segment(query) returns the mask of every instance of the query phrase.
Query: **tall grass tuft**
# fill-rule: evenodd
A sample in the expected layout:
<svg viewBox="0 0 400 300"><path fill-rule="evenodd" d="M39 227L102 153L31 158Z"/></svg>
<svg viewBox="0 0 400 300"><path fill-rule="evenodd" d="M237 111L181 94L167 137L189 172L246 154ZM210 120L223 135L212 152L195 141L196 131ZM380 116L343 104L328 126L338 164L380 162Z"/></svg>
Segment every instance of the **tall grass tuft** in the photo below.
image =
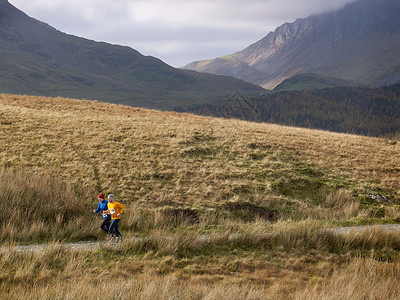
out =
<svg viewBox="0 0 400 300"><path fill-rule="evenodd" d="M381 299L392 300L399 299L400 291L399 279L400 277L400 262L381 262L368 258L355 259L342 269L337 269L331 277L319 284L309 287L303 291L296 293L294 299L308 299L312 300L316 299L321 300L346 299L358 300L365 299Z"/></svg>
<svg viewBox="0 0 400 300"><path fill-rule="evenodd" d="M48 240L73 239L87 238L93 236L97 227L93 225L93 218L90 218L90 208L87 193L83 188L66 183L59 178L49 175L43 175L39 176L23 172L14 172L3 169L0 172L0 188L2 199L0 203L0 226L1 230L0 237L0 241L14 241L27 242Z"/></svg>

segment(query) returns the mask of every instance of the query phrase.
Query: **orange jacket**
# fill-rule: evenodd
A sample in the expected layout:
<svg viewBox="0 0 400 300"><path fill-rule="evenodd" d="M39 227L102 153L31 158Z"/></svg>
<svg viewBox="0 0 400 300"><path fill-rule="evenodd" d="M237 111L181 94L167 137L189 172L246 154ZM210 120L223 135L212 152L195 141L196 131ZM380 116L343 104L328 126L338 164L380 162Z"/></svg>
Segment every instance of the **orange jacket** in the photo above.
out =
<svg viewBox="0 0 400 300"><path fill-rule="evenodd" d="M108 206L108 210L104 213L111 214L111 218L112 220L116 219L120 219L120 215L117 214L122 214L125 208L125 206L121 204L120 203L115 201L116 202L111 203L109 202L107 206Z"/></svg>

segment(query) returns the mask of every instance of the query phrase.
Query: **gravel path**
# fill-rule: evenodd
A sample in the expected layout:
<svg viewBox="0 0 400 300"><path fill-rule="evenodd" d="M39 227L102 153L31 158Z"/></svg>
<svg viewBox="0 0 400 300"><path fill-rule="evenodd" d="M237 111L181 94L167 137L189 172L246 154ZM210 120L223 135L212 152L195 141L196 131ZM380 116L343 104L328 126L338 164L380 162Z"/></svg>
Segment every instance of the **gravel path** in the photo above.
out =
<svg viewBox="0 0 400 300"><path fill-rule="evenodd" d="M386 224L384 225L369 225L361 226L345 227L341 227L333 228L335 232L340 233L348 234L351 233L360 233L370 229L379 230L383 230L387 232L393 232L400 231L400 225L398 224Z"/></svg>
<svg viewBox="0 0 400 300"><path fill-rule="evenodd" d="M96 242L82 242L72 243L40 244L26 245L22 245L0 246L0 253L4 253L8 251L15 251L24 253L25 252L30 252L38 253L46 249L51 249L52 247L56 248L60 246L67 250L71 250L73 251L80 250L84 250L91 251L99 249L101 245L107 242L98 241Z"/></svg>

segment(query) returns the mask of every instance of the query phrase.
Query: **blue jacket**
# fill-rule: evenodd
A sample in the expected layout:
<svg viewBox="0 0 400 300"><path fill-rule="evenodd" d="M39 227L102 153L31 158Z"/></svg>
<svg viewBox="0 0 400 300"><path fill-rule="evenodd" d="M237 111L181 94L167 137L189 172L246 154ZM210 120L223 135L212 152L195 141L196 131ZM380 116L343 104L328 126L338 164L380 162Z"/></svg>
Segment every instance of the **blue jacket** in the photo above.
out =
<svg viewBox="0 0 400 300"><path fill-rule="evenodd" d="M108 210L108 201L106 200L101 201L103 202L99 202L98 206L95 212L97 213L102 212L103 214L103 219L111 218L111 214L106 214L103 212Z"/></svg>

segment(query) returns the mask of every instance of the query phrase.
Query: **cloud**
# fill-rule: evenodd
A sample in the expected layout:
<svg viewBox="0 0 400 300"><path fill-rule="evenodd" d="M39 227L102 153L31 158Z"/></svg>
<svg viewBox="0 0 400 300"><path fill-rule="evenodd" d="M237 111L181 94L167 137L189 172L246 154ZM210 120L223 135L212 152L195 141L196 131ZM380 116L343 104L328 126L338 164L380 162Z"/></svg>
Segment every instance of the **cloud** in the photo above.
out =
<svg viewBox="0 0 400 300"><path fill-rule="evenodd" d="M295 19L339 8L352 0L305 0L301 1L295 0L67 0L8 0L14 5L29 15L46 23L62 31L91 39L129 46L139 51L143 54L155 56L174 66L181 66L194 60L207 59L229 54L238 51L259 40L284 22L293 22Z"/></svg>

